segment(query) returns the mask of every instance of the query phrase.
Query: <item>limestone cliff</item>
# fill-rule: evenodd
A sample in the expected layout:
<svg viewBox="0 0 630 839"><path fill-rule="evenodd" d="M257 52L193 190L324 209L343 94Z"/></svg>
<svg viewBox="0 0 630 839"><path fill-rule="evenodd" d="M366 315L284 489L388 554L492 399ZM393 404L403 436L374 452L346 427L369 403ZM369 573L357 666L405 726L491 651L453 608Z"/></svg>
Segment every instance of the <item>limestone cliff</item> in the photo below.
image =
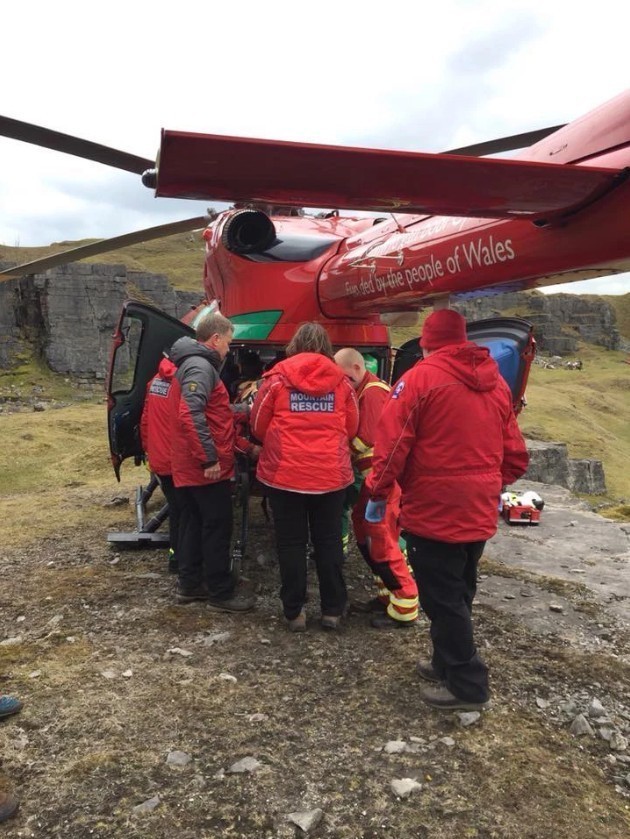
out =
<svg viewBox="0 0 630 839"><path fill-rule="evenodd" d="M459 311L469 320L476 320L507 313L518 315L532 322L539 350L549 354L562 356L575 353L580 340L599 345L609 349L620 349L621 337L617 328L615 312L608 302L597 296L565 294L545 295L539 292L525 293L510 293L455 303L453 307Z"/></svg>
<svg viewBox="0 0 630 839"><path fill-rule="evenodd" d="M118 318L122 302L129 297L148 302L177 317L202 299L201 278L198 293L175 291L165 275L129 270L123 265L74 263L30 278L0 284L0 367L7 367L28 346L35 346L54 371L86 377L103 378L108 363L111 333ZM453 303L468 320L477 320L506 313L519 315L533 322L539 350L554 355L574 354L580 339L612 349L620 348L620 336L615 324L615 312L608 302L598 297L561 294L549 296L537 292L505 294ZM9 266L0 262L1 269Z"/></svg>
<svg viewBox="0 0 630 839"><path fill-rule="evenodd" d="M125 299L132 298L151 304L178 318L202 299L202 293L181 292L173 290L166 276L128 270L122 265L76 263L50 271L45 274L0 284L0 367L10 366L28 346L34 347L54 371L84 378L105 378L111 346L111 337Z"/></svg>

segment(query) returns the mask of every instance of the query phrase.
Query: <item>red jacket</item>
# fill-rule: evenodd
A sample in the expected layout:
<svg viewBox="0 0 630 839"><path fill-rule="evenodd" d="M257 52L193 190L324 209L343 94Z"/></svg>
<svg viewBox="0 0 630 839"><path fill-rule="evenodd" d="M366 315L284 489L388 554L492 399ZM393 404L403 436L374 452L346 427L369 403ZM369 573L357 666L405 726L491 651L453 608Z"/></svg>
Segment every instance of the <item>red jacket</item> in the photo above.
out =
<svg viewBox="0 0 630 839"><path fill-rule="evenodd" d="M263 483L276 488L305 493L321 493L339 490L352 483L353 477L350 461L349 441L356 435L358 424L358 409L354 391L340 367L324 355L313 353L300 353L277 364L265 376L252 408L251 425L253 435L264 443L257 466L257 477Z"/></svg>
<svg viewBox="0 0 630 839"><path fill-rule="evenodd" d="M356 391L359 408L359 424L356 436L351 440L351 455L353 464L358 472L365 477L372 466L373 448L381 413L387 401L391 387L367 370Z"/></svg>
<svg viewBox="0 0 630 839"><path fill-rule="evenodd" d="M219 376L221 361L217 353L191 338L185 337L175 342L169 353L177 368L172 385L172 400L171 456L173 481L176 487L204 485L232 478L234 470L235 431L228 393ZM218 462L221 466L220 475L214 482L204 477L204 469Z"/></svg>
<svg viewBox="0 0 630 839"><path fill-rule="evenodd" d="M169 359L165 358L160 362L157 375L148 383L140 426L143 449L146 454L150 470L159 475L171 475L171 409L169 397L172 386L172 380L177 368Z"/></svg>
<svg viewBox="0 0 630 839"><path fill-rule="evenodd" d="M513 411L510 392L487 348L466 343L444 347L417 364L398 381L382 414L376 439L372 472L366 480L372 498L381 499L386 497L394 481L398 480L402 490L401 528L415 535L444 542L456 543L487 540L496 532L499 498L502 486L512 483L526 471L528 454Z"/></svg>

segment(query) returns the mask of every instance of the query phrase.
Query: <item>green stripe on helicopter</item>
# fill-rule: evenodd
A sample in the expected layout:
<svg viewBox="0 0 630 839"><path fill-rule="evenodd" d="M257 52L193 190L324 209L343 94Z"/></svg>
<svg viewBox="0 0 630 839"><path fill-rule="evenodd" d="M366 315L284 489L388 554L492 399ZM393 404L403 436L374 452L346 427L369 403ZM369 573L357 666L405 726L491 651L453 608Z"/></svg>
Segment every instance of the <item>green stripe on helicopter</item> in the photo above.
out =
<svg viewBox="0 0 630 839"><path fill-rule="evenodd" d="M262 310L233 316L229 318L234 326L234 339L245 340L262 340L266 339L279 320L283 312L282 310ZM203 317L219 310L214 302L200 310L191 325L195 328Z"/></svg>
<svg viewBox="0 0 630 839"><path fill-rule="evenodd" d="M232 316L230 320L234 326L234 340L265 340L269 335L279 320L284 311L281 310L264 310Z"/></svg>

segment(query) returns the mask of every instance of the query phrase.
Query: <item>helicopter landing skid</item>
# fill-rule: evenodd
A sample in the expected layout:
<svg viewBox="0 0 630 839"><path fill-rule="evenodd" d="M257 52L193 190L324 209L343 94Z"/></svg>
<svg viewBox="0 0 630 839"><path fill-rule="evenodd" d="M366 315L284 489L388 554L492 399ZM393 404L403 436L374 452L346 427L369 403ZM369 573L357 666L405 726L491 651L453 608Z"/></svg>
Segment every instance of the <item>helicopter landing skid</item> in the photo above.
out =
<svg viewBox="0 0 630 839"><path fill-rule="evenodd" d="M133 531L131 532L112 532L107 534L107 542L119 548L168 548L170 543L168 534L164 533L154 533Z"/></svg>
<svg viewBox="0 0 630 839"><path fill-rule="evenodd" d="M141 486L137 486L135 503L137 530L129 532L113 532L107 534L107 541L111 544L120 548L168 548L170 544L169 534L157 532L159 528L168 517L168 504L163 505L159 511L150 519L146 522L146 505L159 483L153 474L149 483L145 489Z"/></svg>

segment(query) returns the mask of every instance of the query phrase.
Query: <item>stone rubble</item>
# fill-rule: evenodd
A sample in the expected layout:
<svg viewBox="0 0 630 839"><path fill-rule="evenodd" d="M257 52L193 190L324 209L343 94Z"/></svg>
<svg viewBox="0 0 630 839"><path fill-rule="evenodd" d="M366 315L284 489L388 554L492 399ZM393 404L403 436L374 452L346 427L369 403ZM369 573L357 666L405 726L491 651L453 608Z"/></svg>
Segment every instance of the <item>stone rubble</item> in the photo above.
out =
<svg viewBox="0 0 630 839"><path fill-rule="evenodd" d="M316 808L311 810L297 811L287 815L287 821L299 827L303 832L307 833L319 825L324 815L323 810L319 808Z"/></svg>
<svg viewBox="0 0 630 839"><path fill-rule="evenodd" d="M407 799L412 793L422 791L422 784L411 778L404 778L402 779L396 779L391 781L390 787L395 796L402 799Z"/></svg>
<svg viewBox="0 0 630 839"><path fill-rule="evenodd" d="M233 764L228 768L227 772L231 774L235 774L252 773L261 768L263 764L255 758L251 756L246 756Z"/></svg>

